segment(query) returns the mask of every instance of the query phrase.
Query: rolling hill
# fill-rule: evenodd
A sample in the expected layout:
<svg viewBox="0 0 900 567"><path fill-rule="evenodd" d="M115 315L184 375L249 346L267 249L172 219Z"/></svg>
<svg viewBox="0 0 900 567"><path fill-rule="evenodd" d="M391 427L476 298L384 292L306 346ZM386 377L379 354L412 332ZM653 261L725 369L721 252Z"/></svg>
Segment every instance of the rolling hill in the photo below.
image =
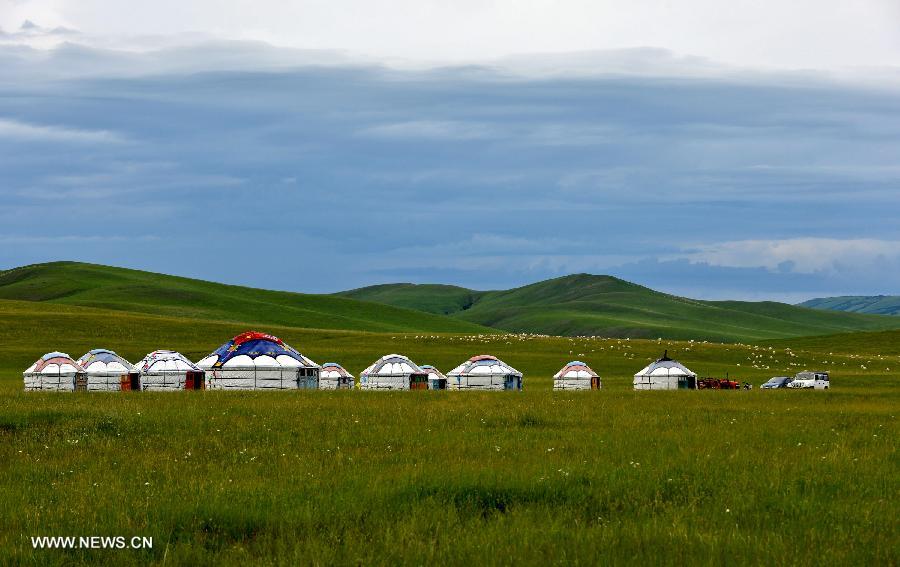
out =
<svg viewBox="0 0 900 567"><path fill-rule="evenodd" d="M73 262L56 262L22 267L0 272L0 300L28 301L214 321L237 322L253 325L279 325L302 328L335 329L383 332L446 332L475 333L492 331L474 323L384 304L328 295L308 294L263 290L127 269Z"/></svg>
<svg viewBox="0 0 900 567"><path fill-rule="evenodd" d="M800 306L816 309L860 313L884 315L900 315L900 296L890 296L880 295L878 296L842 296L811 299L800 304Z"/></svg>
<svg viewBox="0 0 900 567"><path fill-rule="evenodd" d="M417 284L402 283L378 285L343 292L336 294L340 296L392 305L436 314L449 315L468 309L485 294L490 292L480 292L456 286L436 284Z"/></svg>
<svg viewBox="0 0 900 567"><path fill-rule="evenodd" d="M822 311L773 302L699 301L662 293L614 277L579 274L545 281L510 290L481 292L450 286L399 284L356 289L338 295L428 311L446 313L452 317L503 330L560 335L594 335L645 338L702 339L720 341L748 341L900 328L900 321L880 316Z"/></svg>
<svg viewBox="0 0 900 567"><path fill-rule="evenodd" d="M262 326L378 332L418 332L485 333L499 330L553 335L685 339L744 342L806 336L900 329L900 318L812 309L771 302L699 301L666 294L609 276L571 275L504 291L476 291L449 285L388 284L363 288L332 295L270 291L121 268L73 262L53 262L0 271L0 300L73 306L167 317Z"/></svg>

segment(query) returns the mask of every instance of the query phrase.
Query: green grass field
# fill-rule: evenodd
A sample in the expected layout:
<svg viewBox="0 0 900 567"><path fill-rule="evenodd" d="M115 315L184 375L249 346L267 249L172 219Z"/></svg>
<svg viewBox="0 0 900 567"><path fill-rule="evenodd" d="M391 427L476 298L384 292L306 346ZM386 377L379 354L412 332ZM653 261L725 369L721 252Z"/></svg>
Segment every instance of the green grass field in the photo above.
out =
<svg viewBox="0 0 900 567"><path fill-rule="evenodd" d="M845 336L781 340L760 345L482 334L384 333L265 326L318 362L337 360L356 374L383 353L401 352L445 370L476 353L493 352L525 373L525 392L227 392L48 394L22 392L21 371L43 352L58 348L77 356L91 347L107 346L135 360L154 348L174 347L196 360L250 325L26 301L0 301L4 340L0 346L0 564L66 565L99 562L129 564L461 564L896 564L899 559L897 409L900 405L900 357L893 332L866 334L863 354ZM726 391L632 392L631 375L666 350L700 374L730 375L758 384L771 376L813 367L832 371L831 391ZM153 536L151 550L34 551L29 537L40 536ZM574 357L585 360L604 377L602 392L551 393L552 374Z"/></svg>

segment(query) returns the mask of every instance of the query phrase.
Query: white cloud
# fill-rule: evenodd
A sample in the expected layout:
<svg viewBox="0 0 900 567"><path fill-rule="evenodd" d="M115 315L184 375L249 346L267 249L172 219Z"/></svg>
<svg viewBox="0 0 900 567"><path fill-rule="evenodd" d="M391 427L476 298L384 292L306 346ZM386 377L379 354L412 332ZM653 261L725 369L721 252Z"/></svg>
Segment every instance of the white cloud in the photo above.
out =
<svg viewBox="0 0 900 567"><path fill-rule="evenodd" d="M685 253L673 256L673 259L686 258L693 262L701 262L714 266L744 268L764 267L770 270L798 273L844 273L858 269L877 270L881 266L900 264L900 240L862 239L800 238L779 240L742 240L695 246Z"/></svg>
<svg viewBox="0 0 900 567"><path fill-rule="evenodd" d="M105 130L93 130L77 129L53 125L40 125L9 119L0 118L0 140L5 139L20 141L72 142L79 143L124 143L124 138L119 134Z"/></svg>
<svg viewBox="0 0 900 567"><path fill-rule="evenodd" d="M11 5L0 15L0 27L14 30L27 18L45 27L72 26L96 37L161 36L196 32L224 39L248 39L307 49L345 49L368 56L409 60L480 61L517 54L579 52L653 46L733 64L779 68L836 68L848 66L883 66L900 64L900 36L896 33L900 7L895 0L732 0L684 0L678 3L667 0L462 0L298 0L286 3L280 0L158 0L154 2L115 0L35 0ZM535 61L535 65L547 67L547 61Z"/></svg>

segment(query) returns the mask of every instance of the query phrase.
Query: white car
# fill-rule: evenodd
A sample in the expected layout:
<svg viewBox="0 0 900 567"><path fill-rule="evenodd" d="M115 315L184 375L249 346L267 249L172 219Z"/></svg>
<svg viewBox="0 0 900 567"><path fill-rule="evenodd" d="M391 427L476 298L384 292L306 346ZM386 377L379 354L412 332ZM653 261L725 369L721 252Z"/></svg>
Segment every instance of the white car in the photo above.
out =
<svg viewBox="0 0 900 567"><path fill-rule="evenodd" d="M798 372L793 381L788 384L788 388L809 389L829 389L830 384L828 372L821 371L809 372L811 371Z"/></svg>

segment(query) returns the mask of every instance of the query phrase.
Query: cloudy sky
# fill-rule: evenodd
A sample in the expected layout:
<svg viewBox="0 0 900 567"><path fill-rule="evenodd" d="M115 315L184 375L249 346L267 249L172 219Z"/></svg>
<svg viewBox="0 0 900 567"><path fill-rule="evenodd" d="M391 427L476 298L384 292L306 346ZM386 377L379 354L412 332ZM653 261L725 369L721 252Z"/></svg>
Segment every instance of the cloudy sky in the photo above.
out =
<svg viewBox="0 0 900 567"><path fill-rule="evenodd" d="M900 293L900 4L892 0L768 2L669 1L431 0L223 1L0 0L0 268L59 259L91 261L270 288L321 292L395 281L454 283L482 289L507 287L574 272L610 273L662 290L696 297L797 300L832 294Z"/></svg>

